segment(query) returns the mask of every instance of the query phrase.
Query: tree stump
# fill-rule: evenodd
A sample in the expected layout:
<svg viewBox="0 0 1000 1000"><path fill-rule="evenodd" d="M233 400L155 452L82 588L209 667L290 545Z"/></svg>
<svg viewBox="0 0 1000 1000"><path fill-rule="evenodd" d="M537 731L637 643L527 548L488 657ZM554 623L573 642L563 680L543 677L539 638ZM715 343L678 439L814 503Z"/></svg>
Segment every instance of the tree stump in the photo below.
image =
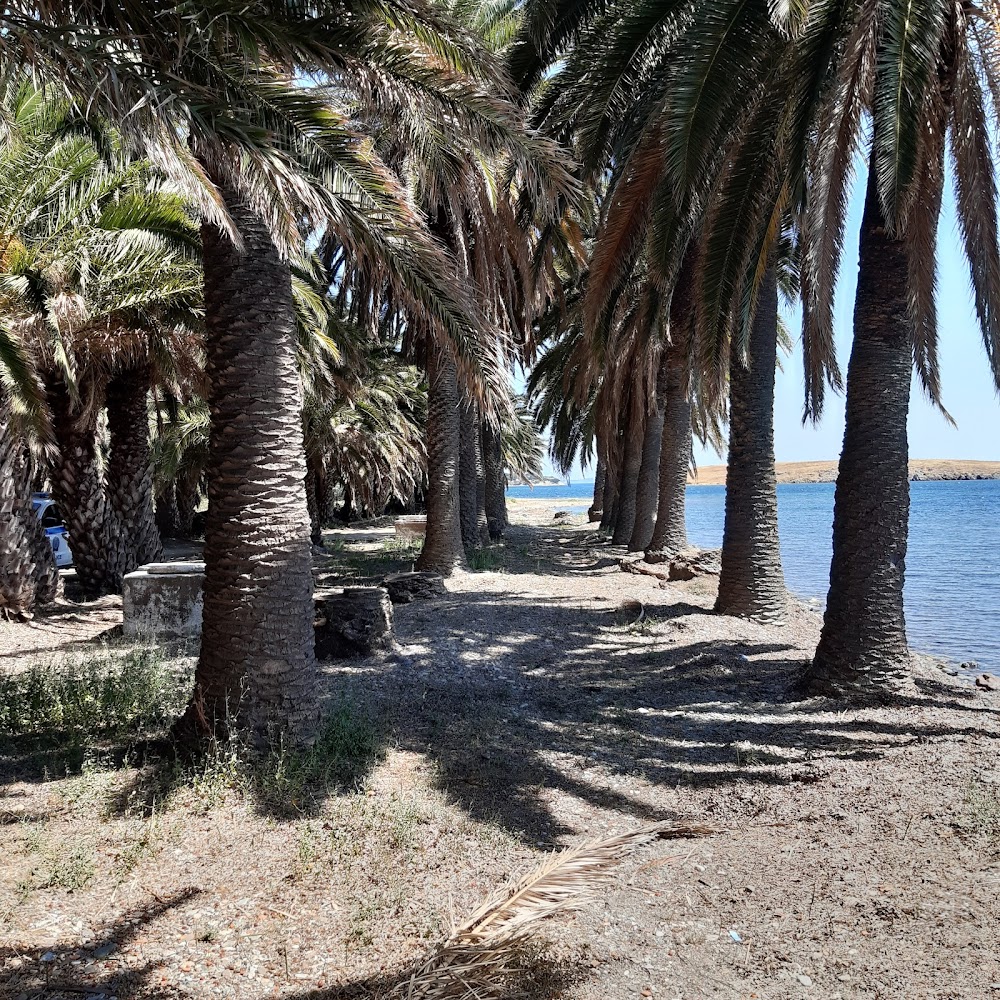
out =
<svg viewBox="0 0 1000 1000"><path fill-rule="evenodd" d="M364 656L391 650L395 647L392 605L387 590L382 587L347 587L343 591L319 592L315 599L315 650L319 660Z"/></svg>
<svg viewBox="0 0 1000 1000"><path fill-rule="evenodd" d="M383 579L382 584L386 589L393 604L404 604L417 600L428 599L447 594L441 574L428 571L417 571L389 575Z"/></svg>

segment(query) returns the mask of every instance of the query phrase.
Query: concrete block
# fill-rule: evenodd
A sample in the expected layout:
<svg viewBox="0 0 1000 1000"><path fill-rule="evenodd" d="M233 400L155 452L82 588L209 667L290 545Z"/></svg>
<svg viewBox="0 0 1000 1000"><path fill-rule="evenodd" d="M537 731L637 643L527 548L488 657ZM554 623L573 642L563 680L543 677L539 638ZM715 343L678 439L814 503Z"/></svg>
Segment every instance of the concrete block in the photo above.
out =
<svg viewBox="0 0 1000 1000"><path fill-rule="evenodd" d="M394 524L394 532L397 537L408 538L412 538L423 537L426 532L426 515L405 515L399 517Z"/></svg>
<svg viewBox="0 0 1000 1000"><path fill-rule="evenodd" d="M204 562L149 563L124 577L123 586L124 636L129 637L150 637L161 636L180 637L201 635L203 600L202 592L205 568Z"/></svg>

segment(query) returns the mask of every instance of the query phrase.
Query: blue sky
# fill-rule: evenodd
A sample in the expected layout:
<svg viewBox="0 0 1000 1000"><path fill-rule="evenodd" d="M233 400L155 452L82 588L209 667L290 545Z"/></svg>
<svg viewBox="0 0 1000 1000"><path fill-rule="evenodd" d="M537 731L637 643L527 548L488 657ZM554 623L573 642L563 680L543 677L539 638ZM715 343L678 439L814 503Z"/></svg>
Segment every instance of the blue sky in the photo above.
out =
<svg viewBox="0 0 1000 1000"><path fill-rule="evenodd" d="M914 382L909 423L910 455L914 458L974 459L1000 461L1000 406L987 365L986 357L974 311L967 266L963 258L953 202L950 190L946 192L939 231L938 316L944 404L958 425L952 428ZM802 425L803 377L800 347L797 342L792 356L783 358L783 371L777 372L775 410L775 447L777 461L832 460L838 458L843 434L844 398L828 393L823 420L817 425ZM853 306L856 288L859 234L866 178L857 177L849 214L849 224L835 306L836 341L839 360L845 375L850 351ZM695 457L700 466L723 462L712 450L696 446ZM798 314L785 317L796 340L801 327ZM572 479L592 479L592 472L572 472Z"/></svg>

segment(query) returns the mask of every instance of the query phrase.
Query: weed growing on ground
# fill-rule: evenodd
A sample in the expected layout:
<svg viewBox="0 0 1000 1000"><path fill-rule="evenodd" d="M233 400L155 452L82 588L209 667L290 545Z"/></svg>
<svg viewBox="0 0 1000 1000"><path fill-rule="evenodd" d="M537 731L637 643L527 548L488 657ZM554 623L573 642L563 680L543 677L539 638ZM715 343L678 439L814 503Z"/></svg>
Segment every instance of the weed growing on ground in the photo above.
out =
<svg viewBox="0 0 1000 1000"><path fill-rule="evenodd" d="M66 663L36 665L21 673L0 678L0 736L45 735L66 743L76 737L112 737L138 733L163 726L182 709L186 693L176 674L166 667L161 651L154 647L141 647L120 651L107 647L83 659Z"/></svg>
<svg viewBox="0 0 1000 1000"><path fill-rule="evenodd" d="M268 751L257 751L235 738L212 744L194 769L174 776L174 786L189 785L207 811L232 792L251 798L266 812L291 817L308 811L331 792L352 785L384 754L370 720L358 712L352 704L344 699L327 718L316 742L307 749L290 748L281 741Z"/></svg>
<svg viewBox="0 0 1000 1000"><path fill-rule="evenodd" d="M1000 840L1000 794L995 786L972 779L968 785L965 798L966 810L966 827L974 832L985 836L992 840Z"/></svg>
<svg viewBox="0 0 1000 1000"><path fill-rule="evenodd" d="M467 561L471 571L501 571L507 568L506 552L501 544L487 547L476 548L467 553Z"/></svg>

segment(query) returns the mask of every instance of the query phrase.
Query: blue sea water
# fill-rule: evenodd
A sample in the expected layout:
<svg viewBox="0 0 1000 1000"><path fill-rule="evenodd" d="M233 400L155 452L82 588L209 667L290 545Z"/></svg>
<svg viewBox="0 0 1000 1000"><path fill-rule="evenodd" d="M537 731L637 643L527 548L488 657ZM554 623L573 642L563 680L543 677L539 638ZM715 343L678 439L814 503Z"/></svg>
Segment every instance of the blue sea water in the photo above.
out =
<svg viewBox="0 0 1000 1000"><path fill-rule="evenodd" d="M906 570L905 605L909 643L915 648L960 662L976 661L984 671L1000 674L1000 481L911 482L911 518ZM786 484L778 487L781 551L787 586L800 598L826 600L832 544L833 484ZM690 542L703 547L720 547L723 534L725 488L721 486L696 486L687 488L687 523ZM568 486L510 488L508 496L566 499L569 511L585 512L594 484L581 483Z"/></svg>

